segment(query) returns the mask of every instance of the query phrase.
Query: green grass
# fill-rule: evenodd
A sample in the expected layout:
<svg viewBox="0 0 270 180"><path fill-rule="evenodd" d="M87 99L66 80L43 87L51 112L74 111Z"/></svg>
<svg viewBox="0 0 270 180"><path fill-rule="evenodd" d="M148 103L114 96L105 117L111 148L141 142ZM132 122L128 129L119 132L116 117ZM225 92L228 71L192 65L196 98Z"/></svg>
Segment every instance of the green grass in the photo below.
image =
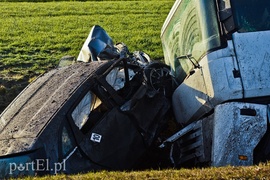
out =
<svg viewBox="0 0 270 180"><path fill-rule="evenodd" d="M19 92L34 78L57 65L61 57L67 55L77 56L83 44L89 33L92 26L97 24L103 27L113 39L115 43L118 42L123 42L128 46L130 51L140 50L146 52L154 59L162 60L163 54L160 39L160 31L163 23L174 1L170 0L168 1L103 1L73 2L58 2L36 3L29 3L25 2L15 3L4 2L0 3L0 16L1 22L0 35L0 111L2 111Z"/></svg>

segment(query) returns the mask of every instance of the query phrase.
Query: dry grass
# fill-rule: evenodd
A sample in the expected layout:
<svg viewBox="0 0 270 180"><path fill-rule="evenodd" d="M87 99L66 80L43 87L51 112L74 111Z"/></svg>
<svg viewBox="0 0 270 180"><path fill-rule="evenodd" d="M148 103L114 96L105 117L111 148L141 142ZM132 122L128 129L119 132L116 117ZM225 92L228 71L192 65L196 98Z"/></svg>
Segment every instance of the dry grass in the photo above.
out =
<svg viewBox="0 0 270 180"><path fill-rule="evenodd" d="M230 166L217 168L215 167L206 168L198 169L177 169L155 170L136 171L126 172L112 172L104 171L93 173L95 172L86 173L88 174L68 175L45 176L43 177L30 177L25 179L47 180L51 179L56 180L68 179L73 180L81 179L108 180L117 180L121 179L128 180L139 180L143 179L156 180L170 180L175 179L184 180L188 180L188 179L192 180L196 179L201 180L207 179L218 180L232 179L237 180L254 179L263 180L270 179L270 164L262 164L254 166L242 167L234 167Z"/></svg>

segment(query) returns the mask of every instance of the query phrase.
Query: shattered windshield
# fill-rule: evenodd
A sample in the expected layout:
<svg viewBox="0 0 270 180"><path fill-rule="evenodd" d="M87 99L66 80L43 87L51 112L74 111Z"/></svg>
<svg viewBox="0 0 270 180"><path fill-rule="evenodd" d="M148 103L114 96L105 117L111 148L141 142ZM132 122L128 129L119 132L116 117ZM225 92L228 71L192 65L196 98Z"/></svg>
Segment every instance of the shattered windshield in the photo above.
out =
<svg viewBox="0 0 270 180"><path fill-rule="evenodd" d="M234 17L236 25L238 32L252 32L259 31L270 30L270 1L268 0L231 0L231 4Z"/></svg>

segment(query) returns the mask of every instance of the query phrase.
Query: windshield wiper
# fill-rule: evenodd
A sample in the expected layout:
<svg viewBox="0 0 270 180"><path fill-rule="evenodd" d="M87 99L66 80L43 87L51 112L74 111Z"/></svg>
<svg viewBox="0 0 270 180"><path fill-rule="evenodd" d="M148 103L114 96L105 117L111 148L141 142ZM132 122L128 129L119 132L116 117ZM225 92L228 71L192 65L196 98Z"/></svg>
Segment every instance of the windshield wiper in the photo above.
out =
<svg viewBox="0 0 270 180"><path fill-rule="evenodd" d="M194 57L193 58L192 54L185 54L187 55L183 55L176 58L176 59L180 60L181 59L189 59L192 64L193 64L195 70L197 67L198 69L201 68L201 67Z"/></svg>

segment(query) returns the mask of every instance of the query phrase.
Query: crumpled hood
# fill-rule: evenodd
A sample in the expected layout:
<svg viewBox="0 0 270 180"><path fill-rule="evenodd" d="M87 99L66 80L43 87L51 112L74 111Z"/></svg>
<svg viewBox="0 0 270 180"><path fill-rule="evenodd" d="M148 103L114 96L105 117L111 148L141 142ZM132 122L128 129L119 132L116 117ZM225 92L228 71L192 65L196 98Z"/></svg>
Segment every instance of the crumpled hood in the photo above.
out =
<svg viewBox="0 0 270 180"><path fill-rule="evenodd" d="M28 151L32 148L32 145L36 142L36 138L15 138L17 139L12 139L0 140L0 157L3 156L11 154L13 154Z"/></svg>

